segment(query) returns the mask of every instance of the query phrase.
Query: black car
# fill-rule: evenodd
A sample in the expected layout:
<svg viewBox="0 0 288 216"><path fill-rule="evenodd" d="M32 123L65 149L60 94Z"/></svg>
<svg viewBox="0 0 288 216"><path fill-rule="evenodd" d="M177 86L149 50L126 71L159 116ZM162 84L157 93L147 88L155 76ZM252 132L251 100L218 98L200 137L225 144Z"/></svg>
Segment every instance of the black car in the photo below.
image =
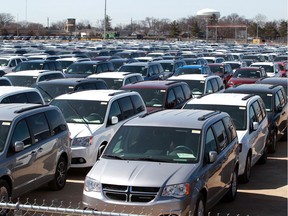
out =
<svg viewBox="0 0 288 216"><path fill-rule="evenodd" d="M58 71L62 71L62 68L59 62L55 60L47 60L42 59L38 60L32 60L24 61L17 65L12 71L15 72L26 70L45 70Z"/></svg>
<svg viewBox="0 0 288 216"><path fill-rule="evenodd" d="M42 95L45 102L48 103L54 98L60 95L71 92L87 90L103 89L107 89L107 86L104 80L98 79L88 78L90 79L84 78L62 78L64 79L60 79L48 80L36 83L34 87L38 89Z"/></svg>
<svg viewBox="0 0 288 216"><path fill-rule="evenodd" d="M111 72L115 71L114 65L111 62L107 61L82 61L80 62L75 62L69 66L65 72L65 76L68 78L84 78L90 75L98 73L107 72Z"/></svg>
<svg viewBox="0 0 288 216"><path fill-rule="evenodd" d="M243 84L225 89L225 93L239 93L254 94L258 95L263 99L266 109L268 116L269 133L268 140L268 151L271 153L275 152L277 142L280 138L287 139L287 127L288 111L287 98L286 93L282 85L260 84ZM260 113L257 114L260 115Z"/></svg>

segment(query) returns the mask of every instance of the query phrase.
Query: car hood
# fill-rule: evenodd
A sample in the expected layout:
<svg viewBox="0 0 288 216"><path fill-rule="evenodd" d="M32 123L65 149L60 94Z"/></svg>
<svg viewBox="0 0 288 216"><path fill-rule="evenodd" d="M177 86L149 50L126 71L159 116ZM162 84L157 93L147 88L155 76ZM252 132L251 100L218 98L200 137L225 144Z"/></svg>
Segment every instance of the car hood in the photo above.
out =
<svg viewBox="0 0 288 216"><path fill-rule="evenodd" d="M101 158L100 160L96 162L96 163L88 174L89 177L99 181L103 184L103 183L107 184L128 185L132 186L157 187L161 187L165 185L177 184L187 182L188 179L197 168L197 164L188 164L170 163L154 162L140 161L118 160Z"/></svg>
<svg viewBox="0 0 288 216"><path fill-rule="evenodd" d="M102 125L90 124L82 124L68 123L67 122L70 133L71 139L78 137L80 137L91 136L95 131L99 129Z"/></svg>

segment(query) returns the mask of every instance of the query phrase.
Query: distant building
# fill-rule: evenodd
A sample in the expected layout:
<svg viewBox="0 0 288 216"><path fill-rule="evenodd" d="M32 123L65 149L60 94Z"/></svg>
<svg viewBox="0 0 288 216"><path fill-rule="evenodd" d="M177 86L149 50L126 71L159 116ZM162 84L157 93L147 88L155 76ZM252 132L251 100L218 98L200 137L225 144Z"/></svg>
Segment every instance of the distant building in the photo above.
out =
<svg viewBox="0 0 288 216"><path fill-rule="evenodd" d="M66 32L72 33L76 31L76 19L72 18L68 18L66 22L65 29Z"/></svg>

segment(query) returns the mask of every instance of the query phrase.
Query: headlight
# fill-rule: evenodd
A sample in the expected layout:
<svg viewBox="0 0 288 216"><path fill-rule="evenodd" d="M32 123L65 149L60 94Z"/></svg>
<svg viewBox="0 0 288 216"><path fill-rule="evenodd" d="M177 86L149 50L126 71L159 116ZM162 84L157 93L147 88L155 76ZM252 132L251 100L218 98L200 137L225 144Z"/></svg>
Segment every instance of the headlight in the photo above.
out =
<svg viewBox="0 0 288 216"><path fill-rule="evenodd" d="M190 191L190 184L188 183L182 183L184 184L169 185L165 187L162 193L162 196L168 196L172 197L179 198L189 195Z"/></svg>
<svg viewBox="0 0 288 216"><path fill-rule="evenodd" d="M88 192L101 192L101 183L89 177L86 177L84 184L84 190Z"/></svg>
<svg viewBox="0 0 288 216"><path fill-rule="evenodd" d="M72 141L72 146L84 146L84 147L88 146L92 144L92 141L93 137L81 137L77 138L74 138Z"/></svg>

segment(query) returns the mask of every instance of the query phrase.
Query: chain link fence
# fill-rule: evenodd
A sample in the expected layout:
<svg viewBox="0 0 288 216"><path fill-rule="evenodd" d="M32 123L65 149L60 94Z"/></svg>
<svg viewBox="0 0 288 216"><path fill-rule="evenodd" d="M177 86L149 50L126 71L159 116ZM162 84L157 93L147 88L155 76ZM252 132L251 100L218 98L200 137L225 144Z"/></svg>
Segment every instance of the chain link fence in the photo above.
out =
<svg viewBox="0 0 288 216"><path fill-rule="evenodd" d="M144 214L133 214L133 212L129 213L117 212L110 212L90 210L82 208L81 203L78 203L78 207L72 206L71 202L67 207L63 206L63 202L57 205L56 205L53 200L50 204L45 202L44 199L40 205L40 202L35 199L32 203L27 198L26 202L22 203L18 200L17 202L12 202L11 200L7 202L3 201L4 200L0 201L0 216L77 216L87 216L91 215L98 216L144 216ZM233 216L229 213L225 214L223 213L219 213L213 214L209 212L207 216ZM248 215L244 215L236 214L235 216L250 216ZM165 214L165 216L178 216L174 214L169 215ZM152 212L149 216L154 216ZM192 212L189 216L193 216Z"/></svg>

